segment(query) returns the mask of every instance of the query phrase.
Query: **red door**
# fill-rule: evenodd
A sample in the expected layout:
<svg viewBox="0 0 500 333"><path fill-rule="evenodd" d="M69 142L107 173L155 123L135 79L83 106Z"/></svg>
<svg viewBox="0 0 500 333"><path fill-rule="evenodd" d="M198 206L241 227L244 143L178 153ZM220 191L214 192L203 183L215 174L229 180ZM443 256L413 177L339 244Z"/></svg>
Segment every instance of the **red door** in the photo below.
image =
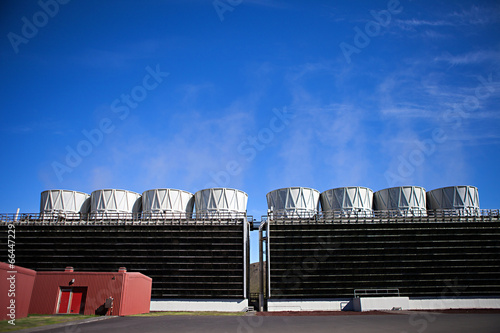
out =
<svg viewBox="0 0 500 333"><path fill-rule="evenodd" d="M71 289L61 289L61 292L59 304L57 312L59 314L63 314L68 313L68 310L71 293Z"/></svg>
<svg viewBox="0 0 500 333"><path fill-rule="evenodd" d="M57 310L57 314L83 314L84 306L85 308L86 288L84 287L78 287L74 288L61 288L59 304Z"/></svg>
<svg viewBox="0 0 500 333"><path fill-rule="evenodd" d="M75 314L79 314L81 309L83 294L83 290L80 288L74 288L72 292L72 298L70 310L70 313Z"/></svg>

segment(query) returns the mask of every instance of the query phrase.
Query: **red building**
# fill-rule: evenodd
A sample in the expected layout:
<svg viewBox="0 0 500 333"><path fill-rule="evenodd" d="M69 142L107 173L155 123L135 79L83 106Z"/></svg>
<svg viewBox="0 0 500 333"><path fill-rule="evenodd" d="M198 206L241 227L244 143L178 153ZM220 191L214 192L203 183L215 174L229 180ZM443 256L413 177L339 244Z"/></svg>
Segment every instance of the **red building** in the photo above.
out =
<svg viewBox="0 0 500 333"><path fill-rule="evenodd" d="M29 314L83 314L88 315L99 314L118 315L122 316L149 312L150 306L152 279L140 273L126 272L126 268L122 268L117 272L74 272L72 267L67 267L64 272L37 272L29 309Z"/></svg>
<svg viewBox="0 0 500 333"><path fill-rule="evenodd" d="M6 320L17 319L27 317L32 292L36 274L34 270L27 269L19 266L14 266L11 268L9 264L0 262L0 320Z"/></svg>

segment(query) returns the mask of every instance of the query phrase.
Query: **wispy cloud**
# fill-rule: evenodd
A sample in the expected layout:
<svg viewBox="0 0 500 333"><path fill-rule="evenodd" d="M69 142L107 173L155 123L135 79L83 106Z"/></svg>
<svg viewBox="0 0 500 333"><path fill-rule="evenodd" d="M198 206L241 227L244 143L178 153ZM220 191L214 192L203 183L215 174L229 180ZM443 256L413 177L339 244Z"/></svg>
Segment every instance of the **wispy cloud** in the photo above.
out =
<svg viewBox="0 0 500 333"><path fill-rule="evenodd" d="M446 16L454 20L459 24L464 25L483 25L491 23L499 20L500 15L498 4L492 8L481 7L474 4L469 10L464 9L460 11L454 11Z"/></svg>
<svg viewBox="0 0 500 333"><path fill-rule="evenodd" d="M411 19L409 20L397 20L396 22L403 28L408 28L406 29L422 26L440 26L438 27L447 26L451 26L455 25L452 22L448 21L441 20L433 21L427 20Z"/></svg>
<svg viewBox="0 0 500 333"><path fill-rule="evenodd" d="M274 168L270 170L268 177L271 185L275 188L286 186L315 186L321 191L335 186L360 185L369 169L369 161L367 155L369 149L362 122L363 112L349 104L339 103L323 103L312 95L304 88L294 90L294 102L290 107L296 116L281 144L279 155Z"/></svg>
<svg viewBox="0 0 500 333"><path fill-rule="evenodd" d="M466 180L468 173L466 147L496 144L499 140L497 130L494 125L500 117L495 103L500 96L500 87L495 76L492 83L486 89L477 78L480 74L488 77L489 73L463 72L459 76L446 72L436 73L434 63L430 60L427 66L419 62L418 68L407 68L403 70L396 70L380 83L377 96L379 100L380 112L388 122L383 130L385 138L382 142L382 150L389 158L386 164L386 172L395 176L389 185L397 185L414 184L419 185L432 184L433 189L448 182L454 183ZM491 61L495 58L492 52L466 54L460 59L446 58L449 62L469 63ZM446 139L443 143L432 140L432 133L437 130L444 131ZM479 86L483 94L488 91L487 97L477 98L476 93ZM452 114L452 121L444 116ZM422 148L424 140L428 148ZM450 74L454 79L450 81Z"/></svg>
<svg viewBox="0 0 500 333"><path fill-rule="evenodd" d="M481 50L483 51L470 52L465 54L457 55L446 54L435 58L434 61L443 61L448 63L453 66L458 65L463 65L476 64L484 62L491 61L497 62L500 58L500 52L496 51Z"/></svg>
<svg viewBox="0 0 500 333"><path fill-rule="evenodd" d="M291 8L290 3L280 0L271 1L265 0L244 0L242 4L246 4L251 5L265 7L281 9Z"/></svg>
<svg viewBox="0 0 500 333"><path fill-rule="evenodd" d="M435 117L436 113L434 109L425 108L421 105L413 107L402 104L399 106L397 105L393 107L384 108L380 110L381 114L385 116L392 117L396 116L400 117L411 118L431 118Z"/></svg>
<svg viewBox="0 0 500 333"><path fill-rule="evenodd" d="M412 32L417 32L419 37L436 38L443 38L453 36L442 31L443 28L461 28L469 26L477 26L491 24L500 20L500 12L498 7L490 8L473 5L470 9L464 9L450 13L444 13L437 19L428 18L422 19L417 17L410 19L400 19L396 20L396 26L405 31Z"/></svg>
<svg viewBox="0 0 500 333"><path fill-rule="evenodd" d="M242 156L238 155L238 146L245 138L245 129L252 121L251 112L246 112L237 106L231 106L231 111L220 117L214 118L201 117L195 114L185 115L192 120L185 123L176 132L169 135L164 139L147 137L142 140L142 149L138 150L133 158L141 161L140 169L143 176L141 180L144 184L169 186L169 184L183 184L188 188L201 188L207 183L213 181L210 175L226 170L228 161L235 160L243 165ZM231 178L231 184L241 182L241 175Z"/></svg>
<svg viewBox="0 0 500 333"><path fill-rule="evenodd" d="M428 38L435 39L439 39L450 38L451 35L445 33L439 32L432 30L426 30L423 32L423 36Z"/></svg>

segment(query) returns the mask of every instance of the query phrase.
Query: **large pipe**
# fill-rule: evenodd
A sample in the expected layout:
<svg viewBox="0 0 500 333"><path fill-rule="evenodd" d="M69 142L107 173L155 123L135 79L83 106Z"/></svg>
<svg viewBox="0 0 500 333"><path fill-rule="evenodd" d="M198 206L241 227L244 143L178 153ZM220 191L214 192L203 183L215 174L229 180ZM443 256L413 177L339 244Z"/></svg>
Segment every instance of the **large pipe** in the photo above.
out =
<svg viewBox="0 0 500 333"><path fill-rule="evenodd" d="M264 298L265 293L264 284L265 276L264 269L264 265L263 244L264 240L267 240L267 236L266 238L264 238L263 233L263 227L265 227L267 223L267 221L263 221L259 226L259 311L264 311L264 302L265 296Z"/></svg>

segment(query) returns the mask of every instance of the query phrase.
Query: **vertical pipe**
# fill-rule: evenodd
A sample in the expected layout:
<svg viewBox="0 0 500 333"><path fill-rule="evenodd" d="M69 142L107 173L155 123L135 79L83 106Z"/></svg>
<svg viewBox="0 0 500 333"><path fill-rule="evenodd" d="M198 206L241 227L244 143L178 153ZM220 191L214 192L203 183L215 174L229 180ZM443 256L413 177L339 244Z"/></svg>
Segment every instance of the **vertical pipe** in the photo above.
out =
<svg viewBox="0 0 500 333"><path fill-rule="evenodd" d="M248 232L247 227L248 229L248 223L247 216L245 213L245 217L243 219L243 272L243 298L245 299L249 298L249 295L247 295L247 275L250 273L247 271L248 265L248 255L247 251L248 239Z"/></svg>
<svg viewBox="0 0 500 333"><path fill-rule="evenodd" d="M267 298L271 298L271 293L270 272L270 229L269 218L267 222L266 220L266 234L265 238L266 244L266 257L265 274L265 278L267 289Z"/></svg>
<svg viewBox="0 0 500 333"><path fill-rule="evenodd" d="M263 232L261 226L259 226L259 311L261 312L263 311L264 297L264 283L263 252Z"/></svg>

